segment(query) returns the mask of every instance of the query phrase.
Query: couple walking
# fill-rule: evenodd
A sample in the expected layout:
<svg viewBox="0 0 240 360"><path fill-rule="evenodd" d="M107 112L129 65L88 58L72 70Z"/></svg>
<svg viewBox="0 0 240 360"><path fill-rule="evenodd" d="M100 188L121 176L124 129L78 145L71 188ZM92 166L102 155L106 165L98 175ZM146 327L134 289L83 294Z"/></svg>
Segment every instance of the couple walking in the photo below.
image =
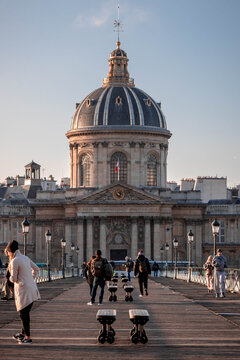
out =
<svg viewBox="0 0 240 360"><path fill-rule="evenodd" d="M226 260L222 253L222 249L218 249L217 251L217 255L213 257L213 256L210 255L204 265L205 270L206 268L206 273L208 292L211 293L215 288L216 298L222 297L225 297L225 273L224 269L226 268Z"/></svg>

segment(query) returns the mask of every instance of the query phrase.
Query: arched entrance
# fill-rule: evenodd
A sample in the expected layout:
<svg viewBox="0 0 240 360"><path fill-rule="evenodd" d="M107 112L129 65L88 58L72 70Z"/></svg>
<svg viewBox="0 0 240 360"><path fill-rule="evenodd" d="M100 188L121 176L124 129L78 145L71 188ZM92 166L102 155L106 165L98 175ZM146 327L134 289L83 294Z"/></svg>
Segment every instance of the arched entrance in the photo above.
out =
<svg viewBox="0 0 240 360"><path fill-rule="evenodd" d="M108 243L108 254L110 260L115 260L113 261L120 260L124 260L127 255L130 254L129 243L129 242L125 233L118 232L112 234L109 242Z"/></svg>

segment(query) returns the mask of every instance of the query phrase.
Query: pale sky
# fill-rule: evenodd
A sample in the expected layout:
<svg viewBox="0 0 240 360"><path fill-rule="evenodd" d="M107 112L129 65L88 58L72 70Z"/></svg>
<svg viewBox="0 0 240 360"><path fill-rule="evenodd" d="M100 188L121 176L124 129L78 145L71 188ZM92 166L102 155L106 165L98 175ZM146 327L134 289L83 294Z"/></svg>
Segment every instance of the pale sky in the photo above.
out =
<svg viewBox="0 0 240 360"><path fill-rule="evenodd" d="M169 142L168 165L168 180L180 182L181 178L195 178L199 176L223 176L228 178L228 186L240 185L240 144L239 140L240 130L240 0L120 0L120 15L124 31L120 35L121 47L127 52L129 60L129 73L135 80L136 87L144 90L158 102L161 101L168 128L173 134ZM75 108L75 103L80 101L92 91L102 85L102 79L108 74L108 58L110 53L116 46L117 35L113 30L113 23L117 16L117 0L0 0L0 98L1 152L0 183L8 176L24 175L24 165L33 160L41 165L45 176L51 174L57 179L70 174L70 160L68 142L65 133L70 129L71 121Z"/></svg>

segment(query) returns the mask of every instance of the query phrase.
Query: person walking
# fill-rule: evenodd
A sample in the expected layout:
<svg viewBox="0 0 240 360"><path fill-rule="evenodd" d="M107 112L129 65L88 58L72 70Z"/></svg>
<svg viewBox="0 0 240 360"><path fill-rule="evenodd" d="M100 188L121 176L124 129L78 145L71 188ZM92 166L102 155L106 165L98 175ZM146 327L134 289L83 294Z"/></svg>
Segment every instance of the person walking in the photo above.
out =
<svg viewBox="0 0 240 360"><path fill-rule="evenodd" d="M221 298L225 297L225 273L224 269L227 267L225 258L222 254L222 250L220 249L217 250L217 255L213 257L214 275L214 285L216 294L216 298L223 297Z"/></svg>
<svg viewBox="0 0 240 360"><path fill-rule="evenodd" d="M98 286L100 287L99 301L98 305L103 305L103 298L104 294L105 282L104 276L105 276L104 272L104 268L107 263L107 259L102 258L102 254L101 250L97 250L95 254L96 256L93 260L91 266L91 272L94 277L93 284L93 286L91 294L91 301L86 304L88 305L92 305L95 303L95 299Z"/></svg>
<svg viewBox="0 0 240 360"><path fill-rule="evenodd" d="M131 279L131 272L133 269L134 264L133 263L132 259L127 256L125 258L126 261L125 268L128 275L128 280L130 283Z"/></svg>
<svg viewBox="0 0 240 360"><path fill-rule="evenodd" d="M95 256L96 255L92 256L90 260L86 265L85 272L85 276L89 285L90 291L90 297L92 292L93 287L94 275L93 277L92 270L92 266L93 260L97 257Z"/></svg>
<svg viewBox="0 0 240 360"><path fill-rule="evenodd" d="M149 260L143 255L143 251L141 250L140 250L137 257L135 261L134 268L134 276L138 276L139 285L140 293L139 297L142 297L143 295L143 284L144 286L145 294L147 297L148 293L148 275L151 274L151 268L149 262Z"/></svg>
<svg viewBox="0 0 240 360"><path fill-rule="evenodd" d="M10 281L14 283L14 291L16 308L19 313L21 319L22 325L22 329L20 333L13 335L13 339L17 340L21 344L32 344L32 340L30 336L30 311L32 307L34 301L40 299L40 295L36 284L34 278L37 274L39 270L38 266L32 262L30 258L26 256L21 254L18 248L18 242L14 240L9 242L5 250L7 251L11 260L9 265L10 273Z"/></svg>
<svg viewBox="0 0 240 360"><path fill-rule="evenodd" d="M86 263L85 260L81 266L81 277L85 277L86 265Z"/></svg>
<svg viewBox="0 0 240 360"><path fill-rule="evenodd" d="M213 259L212 255L210 255L207 260L203 267L206 271L206 277L207 281L208 293L212 293L214 286L214 278L213 274L214 272Z"/></svg>
<svg viewBox="0 0 240 360"><path fill-rule="evenodd" d="M157 277L158 275L159 266L156 262L155 260L152 266L152 270L154 273L154 277Z"/></svg>
<svg viewBox="0 0 240 360"><path fill-rule="evenodd" d="M10 278L9 263L6 263L5 266L6 270L7 269L5 277L5 279L3 287L4 291L4 296L0 299L3 300L14 300L14 284L8 279ZM7 251L5 251L5 255L9 258L9 255ZM10 260L9 261L10 263Z"/></svg>

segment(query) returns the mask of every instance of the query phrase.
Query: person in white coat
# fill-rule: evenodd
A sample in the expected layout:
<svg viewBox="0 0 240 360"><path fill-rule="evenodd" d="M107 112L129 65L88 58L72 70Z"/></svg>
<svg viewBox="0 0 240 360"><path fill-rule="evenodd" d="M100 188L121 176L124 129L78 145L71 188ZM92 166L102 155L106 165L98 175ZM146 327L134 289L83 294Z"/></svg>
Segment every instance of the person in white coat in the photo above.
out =
<svg viewBox="0 0 240 360"><path fill-rule="evenodd" d="M22 255L18 249L18 242L14 240L7 245L5 251L8 253L11 260L9 267L10 267L10 281L14 283L14 292L16 308L19 313L21 319L22 325L22 329L20 333L13 335L13 339L17 340L20 344L31 344L32 340L30 336L30 311L32 307L34 301L40 299L40 295L36 284L34 279L38 273L39 269L37 265L31 261L31 259L26 256Z"/></svg>

